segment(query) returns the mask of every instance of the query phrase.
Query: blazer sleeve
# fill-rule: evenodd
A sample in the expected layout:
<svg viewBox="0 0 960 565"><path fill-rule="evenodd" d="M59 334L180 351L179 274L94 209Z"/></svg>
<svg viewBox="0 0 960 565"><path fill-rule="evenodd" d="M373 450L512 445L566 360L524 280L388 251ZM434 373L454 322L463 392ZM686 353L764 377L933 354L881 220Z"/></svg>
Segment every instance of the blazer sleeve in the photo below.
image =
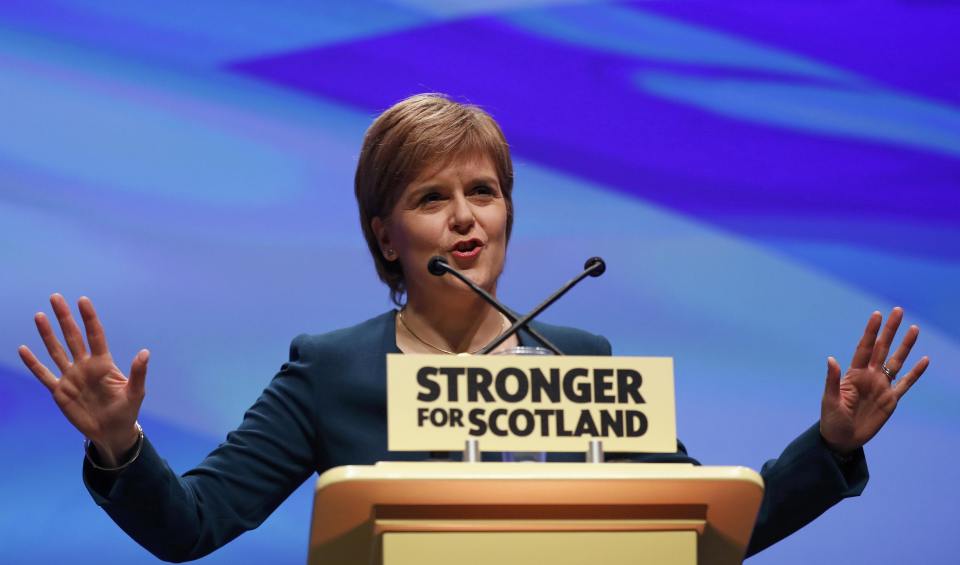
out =
<svg viewBox="0 0 960 565"><path fill-rule="evenodd" d="M99 471L84 460L83 477L91 496L126 533L158 558L168 561L185 561L202 557L248 530L255 528L314 471L326 466L316 435L315 386L302 351L304 336L300 336L291 343L289 362L284 365L252 407L246 412L241 424L195 468L178 477L145 437L140 457L120 473Z"/></svg>
<svg viewBox="0 0 960 565"><path fill-rule="evenodd" d="M831 452L819 434L819 422L809 428L787 446L778 458L767 461L763 466L760 473L764 481L765 490L747 552L747 556L757 553L798 530L844 498L858 496L866 486L869 476L863 449L858 449L847 461L841 462ZM684 445L678 439L678 450L673 453L612 453L607 456L613 460L630 460L638 462L671 462L700 464L689 456ZM611 353L610 343L602 337L593 347L602 355Z"/></svg>
<svg viewBox="0 0 960 565"><path fill-rule="evenodd" d="M765 491L747 553L749 557L798 530L844 498L858 496L866 486L869 476L863 449L858 449L849 460L842 462L830 451L819 432L819 423L816 423L789 444L778 458L766 462L760 471L765 483Z"/></svg>

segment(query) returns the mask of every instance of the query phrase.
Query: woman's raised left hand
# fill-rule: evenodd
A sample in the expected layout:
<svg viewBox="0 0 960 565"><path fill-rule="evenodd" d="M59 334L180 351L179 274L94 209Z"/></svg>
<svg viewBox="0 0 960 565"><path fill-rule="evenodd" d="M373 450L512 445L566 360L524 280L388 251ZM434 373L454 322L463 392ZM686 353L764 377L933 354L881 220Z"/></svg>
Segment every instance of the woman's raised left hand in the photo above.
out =
<svg viewBox="0 0 960 565"><path fill-rule="evenodd" d="M864 334L855 351L850 367L841 379L841 367L833 356L828 358L826 385L821 407L820 432L829 447L838 454L847 454L861 447L879 431L895 410L898 402L929 366L929 357L923 357L903 376L895 380L897 373L905 366L906 360L919 334L919 326L911 325L896 351L887 359L892 342L903 317L903 308L893 308L878 338L883 315L876 311L870 316Z"/></svg>

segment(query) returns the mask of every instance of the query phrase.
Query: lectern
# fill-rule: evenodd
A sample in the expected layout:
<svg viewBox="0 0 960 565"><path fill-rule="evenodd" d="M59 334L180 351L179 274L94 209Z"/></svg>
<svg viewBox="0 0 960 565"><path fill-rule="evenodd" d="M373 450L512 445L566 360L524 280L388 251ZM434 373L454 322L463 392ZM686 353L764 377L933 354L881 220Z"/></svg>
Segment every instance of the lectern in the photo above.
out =
<svg viewBox="0 0 960 565"><path fill-rule="evenodd" d="M704 467L685 464L594 463L517 463L385 462L370 466L347 466L330 469L318 479L313 510L308 565L354 564L373 565L493 564L498 565L541 563L556 565L590 564L727 565L742 562L763 494L763 481L757 473L744 467Z"/></svg>

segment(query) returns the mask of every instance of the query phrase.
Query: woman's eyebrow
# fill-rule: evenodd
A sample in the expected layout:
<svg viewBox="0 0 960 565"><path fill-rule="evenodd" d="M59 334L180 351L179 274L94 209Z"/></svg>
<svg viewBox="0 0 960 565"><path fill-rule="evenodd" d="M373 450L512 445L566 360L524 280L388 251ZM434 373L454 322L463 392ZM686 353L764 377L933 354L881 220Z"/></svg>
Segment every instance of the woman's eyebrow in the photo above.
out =
<svg viewBox="0 0 960 565"><path fill-rule="evenodd" d="M412 188L410 192L412 194L419 194L425 192L433 191L442 189L440 183L430 181Z"/></svg>
<svg viewBox="0 0 960 565"><path fill-rule="evenodd" d="M474 177L470 184L476 184L481 183L499 185L499 180L495 177L484 175L479 175L481 176Z"/></svg>

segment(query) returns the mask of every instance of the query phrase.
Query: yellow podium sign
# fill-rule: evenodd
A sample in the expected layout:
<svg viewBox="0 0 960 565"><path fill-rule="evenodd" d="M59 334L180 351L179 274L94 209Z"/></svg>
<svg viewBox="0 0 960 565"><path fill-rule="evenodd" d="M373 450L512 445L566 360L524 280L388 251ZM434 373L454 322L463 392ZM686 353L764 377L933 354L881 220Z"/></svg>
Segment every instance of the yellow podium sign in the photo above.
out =
<svg viewBox="0 0 960 565"><path fill-rule="evenodd" d="M391 451L461 451L467 439L477 439L483 451L538 451L569 452L586 451L590 439L602 440L604 452L672 452L676 450L676 421L672 358L588 356L467 356L390 354L387 359L388 447Z"/></svg>

